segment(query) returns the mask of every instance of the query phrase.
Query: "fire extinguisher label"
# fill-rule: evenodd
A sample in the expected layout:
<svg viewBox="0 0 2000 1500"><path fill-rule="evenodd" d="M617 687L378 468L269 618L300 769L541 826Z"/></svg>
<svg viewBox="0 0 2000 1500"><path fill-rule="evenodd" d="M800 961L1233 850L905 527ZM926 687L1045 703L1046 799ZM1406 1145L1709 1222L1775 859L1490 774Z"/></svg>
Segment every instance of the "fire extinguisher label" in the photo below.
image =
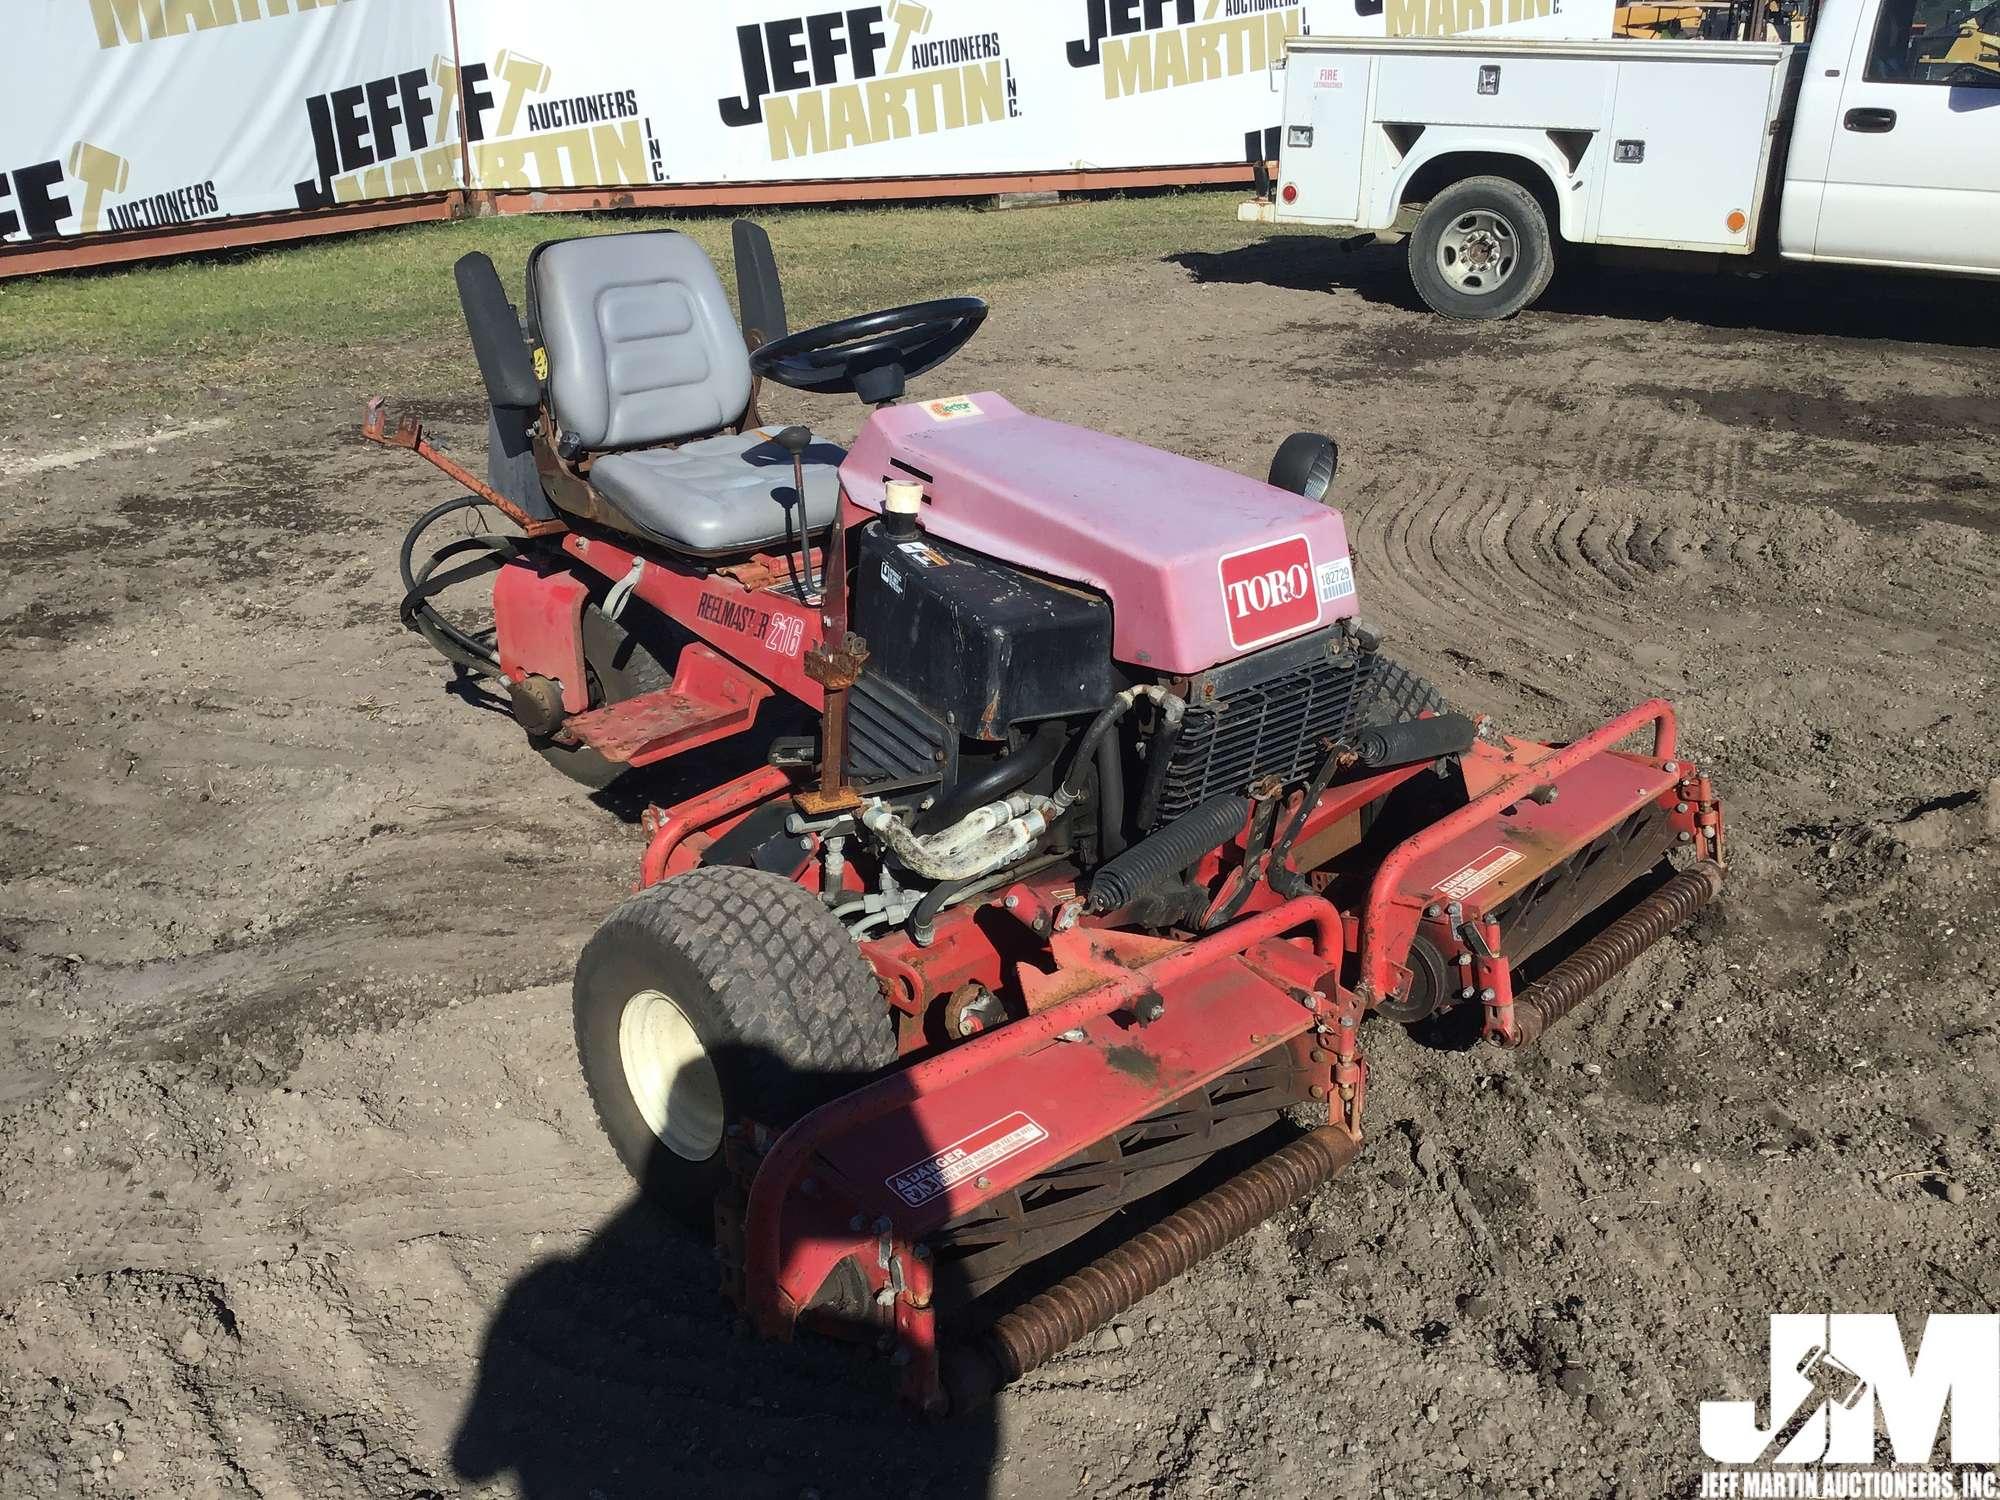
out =
<svg viewBox="0 0 2000 1500"><path fill-rule="evenodd" d="M975 1131L943 1149L912 1164L885 1179L885 1185L910 1207L920 1207L966 1181L1048 1138L1047 1131L1024 1113L1016 1112Z"/></svg>

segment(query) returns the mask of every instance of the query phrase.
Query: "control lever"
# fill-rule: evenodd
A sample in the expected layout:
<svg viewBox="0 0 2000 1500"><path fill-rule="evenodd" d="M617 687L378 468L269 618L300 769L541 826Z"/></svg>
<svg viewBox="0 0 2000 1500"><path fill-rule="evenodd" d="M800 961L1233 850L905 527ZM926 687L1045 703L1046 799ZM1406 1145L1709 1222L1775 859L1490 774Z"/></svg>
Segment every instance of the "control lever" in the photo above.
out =
<svg viewBox="0 0 2000 1500"><path fill-rule="evenodd" d="M794 486L799 522L802 581L805 595L809 597L816 593L812 571L809 523L803 468L803 454L811 441L811 432L806 426L792 425L776 433L775 441L792 455Z"/></svg>

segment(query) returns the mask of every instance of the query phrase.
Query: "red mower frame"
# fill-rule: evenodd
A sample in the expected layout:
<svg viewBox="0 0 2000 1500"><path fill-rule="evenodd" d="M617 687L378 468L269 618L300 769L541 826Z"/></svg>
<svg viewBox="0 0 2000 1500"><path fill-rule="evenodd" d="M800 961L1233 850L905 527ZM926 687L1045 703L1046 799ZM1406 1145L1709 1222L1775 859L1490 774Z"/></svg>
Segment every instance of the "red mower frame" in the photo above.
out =
<svg viewBox="0 0 2000 1500"><path fill-rule="evenodd" d="M860 944L901 1022L906 1066L807 1115L779 1134L752 1124L730 1141L739 1197L718 1211L727 1287L762 1335L788 1339L832 1268L849 1259L867 1268L878 1323L860 1331L892 1345L907 1401L932 1414L977 1398L1156 1288L1218 1232L1240 1233L1346 1164L1362 1140L1368 1069L1358 1033L1367 1014L1408 991L1410 945L1422 931L1465 980L1458 1000L1479 1005L1490 1045L1522 1047L1720 890L1722 814L1708 778L1677 753L1674 710L1654 699L1564 746L1486 734L1460 760L1471 800L1399 844L1377 869L1361 907L1347 912L1317 893L1282 899L1261 879L1240 916L1215 932L1186 941L1125 932L1086 912L1066 877L1034 874L945 914L925 947L901 932ZM1112 1284L1093 1266L1008 1319L955 1369L941 1360L926 1234L1019 1186L1082 1142L1104 1138L1274 1048L1286 1048L1330 1122L1291 1158L1292 1179L1272 1187L1266 1163L1157 1229L1159 1243ZM1524 993L1515 993L1499 909L1531 880L1577 854L1608 828L1649 808L1665 818L1689 867ZM671 808L648 810L641 887L700 865L704 848L759 808L794 794L791 776L766 766ZM988 934L995 915L1038 944L1046 967L1015 969L1029 1015L949 1045L934 1020L960 985L1002 985L1009 962ZM1429 766L1368 776L1323 793L1306 816L1300 846ZM1197 872L1220 891L1243 864L1249 828ZM935 1191L915 1204L892 1188L911 1163L924 1163ZM800 879L815 887L817 862L802 851ZM1649 753L1615 748L1650 729Z"/></svg>
<svg viewBox="0 0 2000 1500"><path fill-rule="evenodd" d="M550 538L570 561L648 605L699 639L680 652L669 702L613 704L590 710L583 630L584 609L593 592L577 571L528 552L499 564L492 599L497 652L504 680L517 687L537 678L560 686L564 741L582 740L622 765L639 768L746 731L775 688L816 712L826 708L826 687L812 675L816 653L845 627L833 609L804 604L782 588L796 559L761 553L714 568L656 549L642 551L631 538L580 533L564 521L536 519L431 443L420 422L406 413L392 424L380 397L368 404L362 429L365 440L411 450L509 518L532 540ZM835 537L868 517L843 497ZM825 568L822 548L811 549L811 566Z"/></svg>
<svg viewBox="0 0 2000 1500"><path fill-rule="evenodd" d="M1322 1183L1354 1158L1362 1140L1369 1071L1359 1032L1370 1014L1403 1021L1462 1006L1494 1047L1525 1047L1721 890L1723 817L1709 778L1678 753L1674 709L1653 699L1566 744L1544 744L1451 716L1466 748L1367 774L1347 744L1321 738L1322 774L1289 794L1274 775L1250 786L1244 825L1186 873L1196 917L1174 926L1092 906L1074 864L1035 855L905 927L856 940L895 1022L899 1065L790 1123L730 1120L722 1149L730 1183L715 1205L724 1287L760 1333L783 1340L802 1324L879 1342L901 1367L904 1397L932 1414L980 1400ZM759 551L718 563L670 551L600 523L586 473L537 440L545 487L574 489L568 522L531 515L438 450L410 416L391 424L378 398L368 408L364 437L414 451L518 525L524 538L484 538L498 555L493 602L498 670L529 733L635 768L748 733L776 693L821 715L818 768L769 763L645 816L640 890L694 870L746 819L778 813L786 836L760 869L810 890L865 891L834 839L862 798L846 783L845 702L868 653L848 628L848 532L876 517L842 490L822 547L792 558ZM976 1344L947 1348L938 1335L939 1232L1252 1069L1274 1067L1329 1119L993 1323ZM593 707L585 624L594 608L613 620L635 598L684 632L667 686ZM1461 781L1465 800L1365 864L1334 872L1372 813L1432 774ZM1655 865L1664 847L1679 868L1607 925L1517 984L1561 911L1593 910ZM832 1304L816 1300L840 1267L858 1268L862 1295ZM1114 695L1114 716L1147 691L1171 698L1193 679L1163 678ZM815 603L799 569L825 583ZM1619 748L1650 730L1646 751Z"/></svg>

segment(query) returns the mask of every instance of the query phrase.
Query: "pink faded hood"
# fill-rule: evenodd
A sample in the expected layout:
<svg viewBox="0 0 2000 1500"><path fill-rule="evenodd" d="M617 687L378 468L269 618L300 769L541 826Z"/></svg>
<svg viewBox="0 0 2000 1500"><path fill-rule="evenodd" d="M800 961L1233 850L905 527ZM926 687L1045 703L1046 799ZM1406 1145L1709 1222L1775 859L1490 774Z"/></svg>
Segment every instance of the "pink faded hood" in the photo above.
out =
<svg viewBox="0 0 2000 1500"><path fill-rule="evenodd" d="M921 525L938 538L1046 575L1093 586L1112 601L1114 656L1166 673L1192 673L1355 614L1358 609L1343 519L1337 511L1250 478L1144 445L1023 413L999 395L984 393L884 408L868 419L840 470L846 492L859 507L880 512L885 479L916 478L926 491Z"/></svg>

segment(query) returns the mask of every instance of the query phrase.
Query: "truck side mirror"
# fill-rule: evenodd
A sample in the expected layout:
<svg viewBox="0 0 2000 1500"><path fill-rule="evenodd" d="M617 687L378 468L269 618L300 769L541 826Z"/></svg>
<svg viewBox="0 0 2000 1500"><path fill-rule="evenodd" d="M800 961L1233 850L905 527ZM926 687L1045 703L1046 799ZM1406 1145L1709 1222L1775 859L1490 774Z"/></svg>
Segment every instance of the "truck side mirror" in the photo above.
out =
<svg viewBox="0 0 2000 1500"><path fill-rule="evenodd" d="M1278 446L1266 480L1272 486L1296 493L1310 500L1323 501L1331 487L1338 469L1338 445L1328 436L1311 432L1299 432L1289 436Z"/></svg>

